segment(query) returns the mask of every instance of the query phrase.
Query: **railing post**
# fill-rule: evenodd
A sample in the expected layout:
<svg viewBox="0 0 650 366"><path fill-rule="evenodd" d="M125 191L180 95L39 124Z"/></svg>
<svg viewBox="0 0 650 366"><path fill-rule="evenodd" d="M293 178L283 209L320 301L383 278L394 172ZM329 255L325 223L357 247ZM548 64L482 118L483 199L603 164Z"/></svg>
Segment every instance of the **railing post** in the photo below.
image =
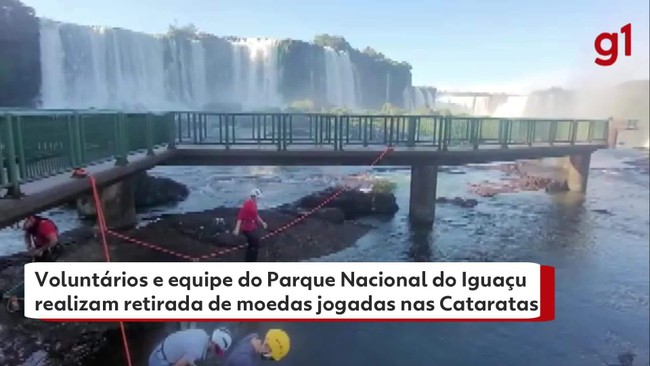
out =
<svg viewBox="0 0 650 366"><path fill-rule="evenodd" d="M15 145L14 133L13 132L12 119L10 114L6 114L5 123L5 150L7 153L6 161L7 167L9 185L8 192L8 196L18 198L22 195L20 191L20 187L18 175L18 168L16 160Z"/></svg>
<svg viewBox="0 0 650 366"><path fill-rule="evenodd" d="M4 156L4 152L6 149L7 145L4 139L5 139L4 132L0 133L0 187L3 187L7 185L9 181L8 176L8 159ZM2 114L0 117L0 131L3 131L4 131L6 122L8 118L6 114Z"/></svg>
<svg viewBox="0 0 650 366"><path fill-rule="evenodd" d="M343 141L342 140L342 136L340 128L339 129L341 122L341 117L340 115L336 115L334 121L334 150L339 150L339 140Z"/></svg>
<svg viewBox="0 0 650 366"><path fill-rule="evenodd" d="M76 140L76 133L74 129L74 114L72 115L66 115L66 123L68 139L69 149L70 147L69 154L70 162L73 167L80 167L80 162L78 158L78 148Z"/></svg>
<svg viewBox="0 0 650 366"><path fill-rule="evenodd" d="M275 122L277 134L276 135L277 140L276 142L278 151L282 151L283 147L283 115L274 115Z"/></svg>
<svg viewBox="0 0 650 366"><path fill-rule="evenodd" d="M116 117L117 119L115 125L116 142L117 148L116 161L115 165L122 166L128 164L128 161L126 156L127 152L127 141L125 141L126 135L125 130L125 119L124 115L121 111Z"/></svg>
<svg viewBox="0 0 650 366"><path fill-rule="evenodd" d="M557 125L558 121L556 120L554 120L550 122L549 134L548 139L549 137L549 143L552 147L554 144L554 143L557 133Z"/></svg>
<svg viewBox="0 0 650 366"><path fill-rule="evenodd" d="M25 155L25 149L24 147L22 119L19 115L16 118L16 142L17 144L16 149L18 156L18 165L20 177L24 180L27 176L26 162Z"/></svg>
<svg viewBox="0 0 650 366"><path fill-rule="evenodd" d="M571 123L570 139L570 143L571 145L575 145L576 139L577 137L578 123L576 120L572 120Z"/></svg>
<svg viewBox="0 0 650 366"><path fill-rule="evenodd" d="M194 144L198 144L199 140L199 129L197 125L197 114L193 112L192 111L191 115L192 137Z"/></svg>
<svg viewBox="0 0 650 366"><path fill-rule="evenodd" d="M82 119L79 114L75 110L73 117L73 130L75 134L75 139L77 146L77 154L78 164L82 165L86 163L86 155L85 150L86 146L85 133L85 125L82 121ZM98 118L98 115L94 115L93 119L94 118Z"/></svg>
<svg viewBox="0 0 650 366"><path fill-rule="evenodd" d="M410 116L409 118L408 116L408 124L407 129L408 127L407 136L407 146L410 147L415 147L416 134L417 128L417 121L416 117Z"/></svg>
<svg viewBox="0 0 650 366"><path fill-rule="evenodd" d="M287 150L288 134L287 128L289 124L289 115L285 114L282 117L282 150L285 151Z"/></svg>
<svg viewBox="0 0 650 366"><path fill-rule="evenodd" d="M176 149L176 139L177 125L176 125L178 114L173 112L167 114L166 118L164 118L167 130L168 144L167 149L170 150ZM179 119L178 124L179 131L181 127L181 122ZM182 136L182 132L180 132L178 137Z"/></svg>
<svg viewBox="0 0 650 366"><path fill-rule="evenodd" d="M442 147L443 151L448 151L449 146L451 138L451 130L453 121L453 117L451 116L445 116L444 119L444 128L442 132L442 140L443 138Z"/></svg>
<svg viewBox="0 0 650 366"><path fill-rule="evenodd" d="M146 115L145 124L145 135L147 151L147 156L151 156L155 155L153 149L154 142L153 139L154 139L153 134L153 117L151 113L147 113Z"/></svg>

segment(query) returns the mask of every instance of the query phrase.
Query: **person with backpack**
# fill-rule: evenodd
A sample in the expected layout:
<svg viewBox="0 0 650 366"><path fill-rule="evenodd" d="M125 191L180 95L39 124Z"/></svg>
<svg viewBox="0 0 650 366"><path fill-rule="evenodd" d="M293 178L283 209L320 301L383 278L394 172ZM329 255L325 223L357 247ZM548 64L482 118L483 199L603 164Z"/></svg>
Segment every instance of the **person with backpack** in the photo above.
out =
<svg viewBox="0 0 650 366"><path fill-rule="evenodd" d="M32 215L26 219L23 225L24 239L27 251L31 253L35 261L55 261L60 251L59 234L58 228L52 220L36 215Z"/></svg>

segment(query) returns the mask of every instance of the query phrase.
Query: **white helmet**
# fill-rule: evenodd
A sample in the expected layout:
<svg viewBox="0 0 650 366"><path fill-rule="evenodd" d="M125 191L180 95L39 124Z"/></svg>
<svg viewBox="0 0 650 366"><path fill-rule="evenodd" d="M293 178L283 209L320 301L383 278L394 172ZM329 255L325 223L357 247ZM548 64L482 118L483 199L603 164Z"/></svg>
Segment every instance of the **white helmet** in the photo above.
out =
<svg viewBox="0 0 650 366"><path fill-rule="evenodd" d="M254 188L251 192L251 196L253 196L258 197L258 198L262 196L262 193L260 189L258 188Z"/></svg>
<svg viewBox="0 0 650 366"><path fill-rule="evenodd" d="M226 328L219 328L214 330L211 337L211 341L219 347L221 352L226 352L232 344L232 337L230 331Z"/></svg>

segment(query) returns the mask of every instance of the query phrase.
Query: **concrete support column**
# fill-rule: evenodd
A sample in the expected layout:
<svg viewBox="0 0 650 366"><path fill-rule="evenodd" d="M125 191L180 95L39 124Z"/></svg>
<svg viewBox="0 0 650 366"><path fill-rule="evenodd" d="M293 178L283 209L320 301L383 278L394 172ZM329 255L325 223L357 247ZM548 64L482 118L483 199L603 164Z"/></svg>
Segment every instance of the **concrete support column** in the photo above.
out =
<svg viewBox="0 0 650 366"><path fill-rule="evenodd" d="M137 220L135 208L135 199L131 180L127 179L99 190L102 203L104 215L108 228L117 230L122 229L128 229L133 227L137 224ZM76 200L77 213L83 218L96 218L97 216L93 195L80 198Z"/></svg>
<svg viewBox="0 0 650 366"><path fill-rule="evenodd" d="M618 139L619 129L614 125L612 121L610 121L609 129L608 134L608 139L607 143L609 148L614 149L616 148Z"/></svg>
<svg viewBox="0 0 650 366"><path fill-rule="evenodd" d="M570 191L586 193L588 177L590 167L591 153L587 153L585 154L568 156L566 167L567 171L567 184Z"/></svg>
<svg viewBox="0 0 650 366"><path fill-rule="evenodd" d="M411 170L410 199L409 208L409 215L410 221L414 224L424 226L429 226L433 225L435 214L435 206L437 182L437 177L438 167L435 165L412 165Z"/></svg>

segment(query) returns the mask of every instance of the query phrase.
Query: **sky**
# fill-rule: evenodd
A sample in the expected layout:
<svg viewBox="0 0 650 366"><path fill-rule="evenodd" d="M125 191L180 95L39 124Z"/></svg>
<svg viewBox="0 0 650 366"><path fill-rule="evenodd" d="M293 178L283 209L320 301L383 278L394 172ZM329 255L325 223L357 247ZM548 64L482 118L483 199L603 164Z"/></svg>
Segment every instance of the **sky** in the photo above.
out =
<svg viewBox="0 0 650 366"><path fill-rule="evenodd" d="M369 46L396 60L409 62L413 67L413 84L434 86L440 89L457 91L524 92L535 88L589 83L595 80L613 82L639 78L648 78L649 0L346 0L34 0L21 0L34 8L38 16L79 24L112 26L150 33L163 33L172 22L181 25L192 23L204 32L225 36L289 38L311 41L316 34L325 33L344 36L353 47L362 49ZM632 55L624 58L622 36L618 61L612 68L595 65L594 39L600 32L616 32L627 23L632 23Z"/></svg>

